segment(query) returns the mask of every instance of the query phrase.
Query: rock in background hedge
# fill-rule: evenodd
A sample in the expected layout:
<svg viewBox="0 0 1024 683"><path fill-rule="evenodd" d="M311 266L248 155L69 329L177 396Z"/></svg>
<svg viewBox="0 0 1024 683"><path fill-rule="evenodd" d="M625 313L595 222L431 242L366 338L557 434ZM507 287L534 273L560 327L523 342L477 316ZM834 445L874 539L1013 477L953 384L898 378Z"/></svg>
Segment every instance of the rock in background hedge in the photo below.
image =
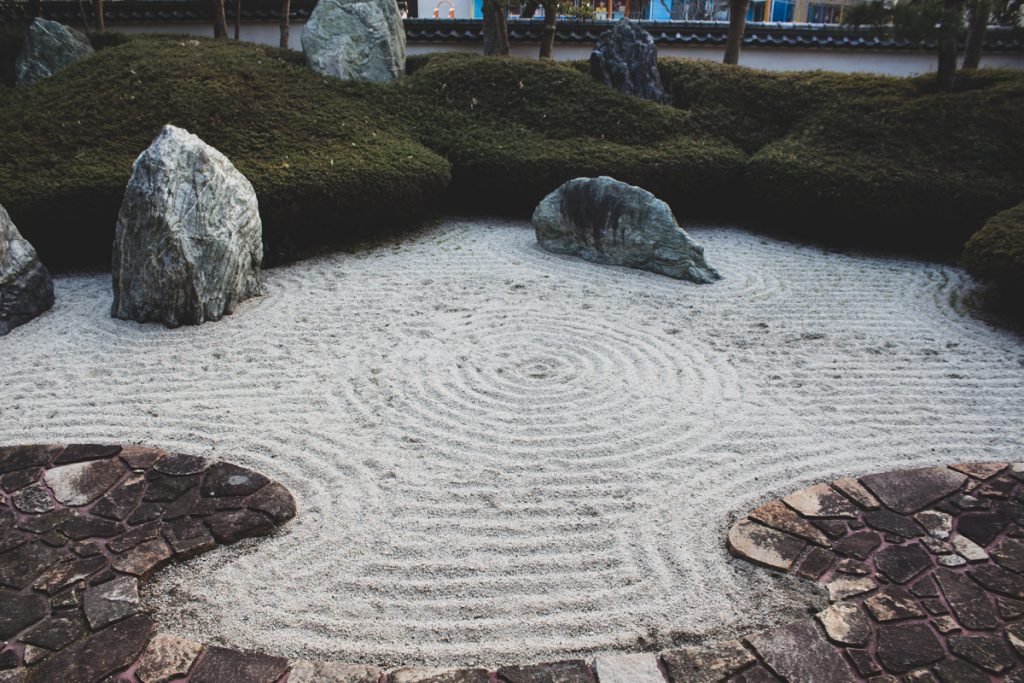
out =
<svg viewBox="0 0 1024 683"><path fill-rule="evenodd" d="M321 0L316 6L304 28L302 39L303 50L310 67L318 73L342 79L385 83L399 80L404 73L406 44L405 31L396 0Z"/></svg>
<svg viewBox="0 0 1024 683"><path fill-rule="evenodd" d="M611 29L600 34L590 57L590 70L593 77L600 82L621 92L661 103L668 101L657 66L657 50L653 37L635 21L623 20Z"/></svg>
<svg viewBox="0 0 1024 683"><path fill-rule="evenodd" d="M24 43L15 63L16 85L28 85L49 76L94 53L93 49L88 39L83 33L57 22L36 17L27 30Z"/></svg>
<svg viewBox="0 0 1024 683"><path fill-rule="evenodd" d="M534 212L532 221L539 244L548 251L579 256L593 262L638 268L702 284L714 282L722 276L705 261L702 247L694 242L678 225L668 205L646 190L604 176L597 178L578 178L567 182L543 199Z"/></svg>
<svg viewBox="0 0 1024 683"><path fill-rule="evenodd" d="M40 262L32 245L22 237L4 207L0 205L0 336L6 335L11 329L27 322L50 308L54 302L53 283L47 270Z"/></svg>
<svg viewBox="0 0 1024 683"><path fill-rule="evenodd" d="M259 273L263 255L262 230L256 194L251 184L224 155L188 131L168 125L135 162L118 218L113 253L114 317L139 321L159 321L171 327L220 319L240 302L260 293Z"/></svg>

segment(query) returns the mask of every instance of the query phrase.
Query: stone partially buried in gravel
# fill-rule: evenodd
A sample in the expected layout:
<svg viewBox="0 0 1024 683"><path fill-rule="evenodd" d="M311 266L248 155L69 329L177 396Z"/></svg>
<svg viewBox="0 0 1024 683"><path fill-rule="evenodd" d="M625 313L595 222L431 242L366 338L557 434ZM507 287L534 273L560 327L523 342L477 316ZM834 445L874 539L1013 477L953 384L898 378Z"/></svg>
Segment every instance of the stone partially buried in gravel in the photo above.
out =
<svg viewBox="0 0 1024 683"><path fill-rule="evenodd" d="M664 683L665 679L658 666L658 660L655 655L647 653L597 656L594 661L594 669L599 681L603 683Z"/></svg>
<svg viewBox="0 0 1024 683"><path fill-rule="evenodd" d="M598 178L578 178L567 182L545 197L536 207L532 220L538 242L544 249L557 253L574 255L596 263L616 265L646 270L697 283L711 283L721 278L718 272L706 263L703 251L677 223L668 205L644 189L603 176Z"/></svg>
<svg viewBox="0 0 1024 683"><path fill-rule="evenodd" d="M28 27L23 45L15 62L15 83L20 86L29 85L41 79L49 76L94 53L92 46L85 34L57 22L36 17Z"/></svg>
<svg viewBox="0 0 1024 683"><path fill-rule="evenodd" d="M32 682L96 683L115 671L123 669L135 661L147 643L154 627L152 620L145 616L139 615L119 622L50 656L33 669Z"/></svg>
<svg viewBox="0 0 1024 683"><path fill-rule="evenodd" d="M170 327L216 320L231 312L239 302L260 294L260 268L263 256L262 228L255 191L247 179L221 153L187 131L168 125L135 162L124 196L117 223L113 254L113 317L139 321L159 321Z"/></svg>
<svg viewBox="0 0 1024 683"><path fill-rule="evenodd" d="M108 458L110 459L88 461L55 467L45 472L44 479L53 492L56 499L61 503L68 506L83 506L97 499L115 484L125 472L125 466L119 458Z"/></svg>
<svg viewBox="0 0 1024 683"><path fill-rule="evenodd" d="M831 645L819 632L812 620L806 619L784 626L775 628L745 639L774 671L789 681L828 681L832 683L841 683L857 681L858 677L841 655L840 650Z"/></svg>
<svg viewBox="0 0 1024 683"><path fill-rule="evenodd" d="M346 80L386 83L399 80L405 73L406 35L396 0L324 0L317 3L304 28L301 40L307 63L312 70L320 74Z"/></svg>
<svg viewBox="0 0 1024 683"><path fill-rule="evenodd" d="M661 103L668 101L657 66L657 48L653 38L638 22L623 19L611 29L600 34L590 57L590 73L594 79L620 92Z"/></svg>
<svg viewBox="0 0 1024 683"><path fill-rule="evenodd" d="M246 653L219 647L208 647L203 657L192 672L191 679L192 683L223 683L227 681L244 681L248 683L274 683L284 675L288 667L287 659L255 653Z"/></svg>
<svg viewBox="0 0 1024 683"><path fill-rule="evenodd" d="M489 675L486 669L447 669L425 668L403 668L390 673L390 683L489 683Z"/></svg>
<svg viewBox="0 0 1024 683"><path fill-rule="evenodd" d="M839 603L832 605L816 615L830 639L843 645L862 646L866 645L871 635L871 626L867 617L856 604Z"/></svg>
<svg viewBox="0 0 1024 683"><path fill-rule="evenodd" d="M732 674L754 663L757 659L738 641L729 641L707 646L690 646L662 652L661 659L672 681L686 681L690 683L711 683L727 679Z"/></svg>
<svg viewBox="0 0 1024 683"><path fill-rule="evenodd" d="M792 567L793 563L806 546L804 542L793 536L764 526L755 522L744 519L733 525L729 531L728 540L730 552L734 555L771 568L786 571Z"/></svg>
<svg viewBox="0 0 1024 683"><path fill-rule="evenodd" d="M114 622L137 613L140 609L140 600L137 580L129 577L119 577L105 583L90 587L85 591L83 601L85 614L92 629L100 629Z"/></svg>
<svg viewBox="0 0 1024 683"><path fill-rule="evenodd" d="M930 504L958 490L968 477L947 467L931 467L912 470L900 470L862 477L860 481L883 503L896 512L902 514L910 514L918 511Z"/></svg>
<svg viewBox="0 0 1024 683"><path fill-rule="evenodd" d="M39 260L35 250L29 242L22 237L4 207L0 204L0 336L6 335L14 328L31 320L53 306L54 292L51 277Z"/></svg>
<svg viewBox="0 0 1024 683"><path fill-rule="evenodd" d="M334 662L325 662L301 660L292 662L287 683L379 683L381 671L374 667Z"/></svg>
<svg viewBox="0 0 1024 683"><path fill-rule="evenodd" d="M591 683L590 675L586 663L581 660L564 661L527 665L502 667L497 670L496 675L498 683Z"/></svg>
<svg viewBox="0 0 1024 683"><path fill-rule="evenodd" d="M135 674L142 683L164 683L178 677L185 676L202 650L202 644L172 635L160 633L153 637L143 654Z"/></svg>

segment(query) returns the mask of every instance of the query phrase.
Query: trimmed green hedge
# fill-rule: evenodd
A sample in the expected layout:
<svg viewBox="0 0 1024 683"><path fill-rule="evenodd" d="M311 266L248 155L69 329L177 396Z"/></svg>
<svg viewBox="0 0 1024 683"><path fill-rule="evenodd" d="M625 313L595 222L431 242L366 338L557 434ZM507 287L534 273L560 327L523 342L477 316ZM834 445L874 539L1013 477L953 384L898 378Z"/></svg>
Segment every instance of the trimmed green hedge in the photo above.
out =
<svg viewBox="0 0 1024 683"><path fill-rule="evenodd" d="M963 256L964 265L977 278L994 282L1005 289L1007 293L1015 292L1018 299L1016 303L1019 308L1024 308L1019 299L1020 293L1024 291L1024 202L991 218L965 245Z"/></svg>

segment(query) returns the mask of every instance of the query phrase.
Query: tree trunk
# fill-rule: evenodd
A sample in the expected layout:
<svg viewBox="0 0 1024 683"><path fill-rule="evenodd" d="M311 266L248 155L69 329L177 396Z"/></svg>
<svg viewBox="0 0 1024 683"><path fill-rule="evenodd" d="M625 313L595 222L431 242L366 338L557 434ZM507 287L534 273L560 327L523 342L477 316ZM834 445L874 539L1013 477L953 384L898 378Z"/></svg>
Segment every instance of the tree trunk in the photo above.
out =
<svg viewBox="0 0 1024 683"><path fill-rule="evenodd" d="M226 21L225 0L214 0L214 37L218 39L228 39L228 34Z"/></svg>
<svg viewBox="0 0 1024 683"><path fill-rule="evenodd" d="M938 44L938 65L937 78L939 89L946 91L953 91L957 62L956 39L957 30L960 24L962 6L960 0L943 0L943 12L939 27Z"/></svg>
<svg viewBox="0 0 1024 683"><path fill-rule="evenodd" d="M729 25L724 63L735 65L739 63L739 56L745 29L746 17L749 8L750 0L729 0Z"/></svg>
<svg viewBox="0 0 1024 683"><path fill-rule="evenodd" d="M279 47L283 49L287 49L289 45L290 10L290 0L282 0L281 20L280 29L280 38Z"/></svg>
<svg viewBox="0 0 1024 683"><path fill-rule="evenodd" d="M986 32L990 17L990 4L988 0L973 0L970 5L966 47L963 65L962 69L975 69L979 67Z"/></svg>
<svg viewBox="0 0 1024 683"><path fill-rule="evenodd" d="M240 40L241 12L241 0L236 0L235 4L234 21L234 40Z"/></svg>
<svg viewBox="0 0 1024 683"><path fill-rule="evenodd" d="M484 55L493 56L507 56L510 51L508 35L506 11L504 3L499 0L483 0L483 47Z"/></svg>
<svg viewBox="0 0 1024 683"><path fill-rule="evenodd" d="M543 59L552 57L556 31L558 5L557 0L543 0L544 14L544 28L540 45L539 57Z"/></svg>
<svg viewBox="0 0 1024 683"><path fill-rule="evenodd" d="M104 9L104 5L103 0L96 0L96 10L98 26L98 32L105 32Z"/></svg>
<svg viewBox="0 0 1024 683"><path fill-rule="evenodd" d="M29 5L29 14L32 19L36 18L41 16L41 0L30 0Z"/></svg>
<svg viewBox="0 0 1024 683"><path fill-rule="evenodd" d="M533 18L539 5L539 0L525 0L521 7L520 18L525 19L529 19Z"/></svg>

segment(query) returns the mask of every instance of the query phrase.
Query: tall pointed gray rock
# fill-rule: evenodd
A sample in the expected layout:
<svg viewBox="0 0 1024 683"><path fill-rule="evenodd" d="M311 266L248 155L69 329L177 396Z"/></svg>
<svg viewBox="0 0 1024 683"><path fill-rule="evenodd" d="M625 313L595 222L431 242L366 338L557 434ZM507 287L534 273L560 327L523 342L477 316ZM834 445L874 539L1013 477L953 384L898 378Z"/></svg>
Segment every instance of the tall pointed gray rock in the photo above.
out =
<svg viewBox="0 0 1024 683"><path fill-rule="evenodd" d="M29 321L50 308L54 302L54 292L52 280L47 270L40 262L32 245L22 237L4 207L0 205L0 336L6 335L11 329Z"/></svg>
<svg viewBox="0 0 1024 683"><path fill-rule="evenodd" d="M186 130L168 125L135 162L117 221L112 263L114 295L112 316L139 321L159 321L171 327L220 319L242 301L260 293L260 268L263 256L262 229L256 194L251 184L224 155Z"/></svg>
<svg viewBox="0 0 1024 683"><path fill-rule="evenodd" d="M621 92L657 102L668 101L657 66L657 48L652 36L636 21L622 20L611 29L600 34L590 58L590 74L597 80Z"/></svg>
<svg viewBox="0 0 1024 683"><path fill-rule="evenodd" d="M575 255L593 262L637 268L701 284L710 283L720 279L719 273L706 262L703 249L678 225L669 206L646 190L603 176L596 178L578 178L565 183L542 200L535 210L532 220L539 246L556 253Z"/></svg>
<svg viewBox="0 0 1024 683"><path fill-rule="evenodd" d="M399 80L405 73L406 43L405 30L396 0L319 0L303 30L302 45L309 66L318 73L342 79L383 83Z"/></svg>
<svg viewBox="0 0 1024 683"><path fill-rule="evenodd" d="M15 71L16 85L28 85L49 76L94 53L93 49L88 39L83 33L57 22L36 17L29 26L22 48L15 62Z"/></svg>

